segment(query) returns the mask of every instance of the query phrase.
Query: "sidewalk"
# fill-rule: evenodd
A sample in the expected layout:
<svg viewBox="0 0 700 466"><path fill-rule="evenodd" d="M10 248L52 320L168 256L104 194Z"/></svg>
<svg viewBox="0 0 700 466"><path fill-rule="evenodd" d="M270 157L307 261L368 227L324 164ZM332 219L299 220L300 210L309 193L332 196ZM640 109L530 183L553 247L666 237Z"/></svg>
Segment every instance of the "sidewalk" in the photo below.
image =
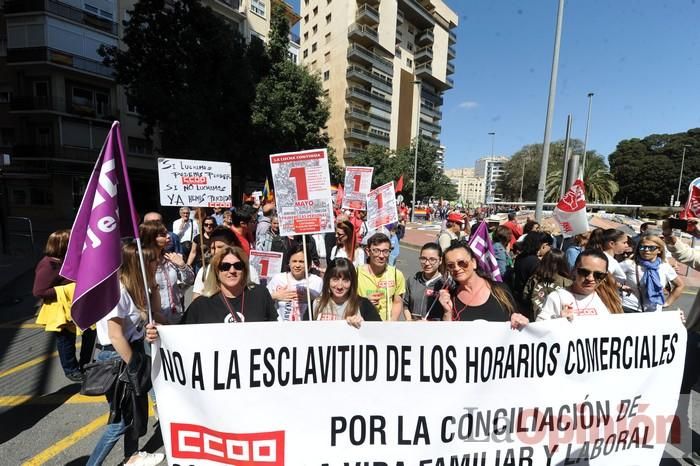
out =
<svg viewBox="0 0 700 466"><path fill-rule="evenodd" d="M28 256L20 256L0 254L0 303L12 295L12 289L7 285L11 285L15 280L33 269L36 262L35 258Z"/></svg>

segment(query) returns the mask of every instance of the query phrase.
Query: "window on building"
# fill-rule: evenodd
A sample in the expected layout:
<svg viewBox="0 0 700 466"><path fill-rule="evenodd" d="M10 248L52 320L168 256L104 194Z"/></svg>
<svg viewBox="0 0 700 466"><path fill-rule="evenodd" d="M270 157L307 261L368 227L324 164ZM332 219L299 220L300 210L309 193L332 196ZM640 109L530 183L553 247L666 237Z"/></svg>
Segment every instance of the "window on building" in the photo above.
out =
<svg viewBox="0 0 700 466"><path fill-rule="evenodd" d="M127 95L126 97L127 101L127 111L130 113L138 114L140 112L139 111L137 107L133 102L131 98Z"/></svg>
<svg viewBox="0 0 700 466"><path fill-rule="evenodd" d="M318 13L318 7L314 7L313 11L312 9L313 13L313 16L316 16Z"/></svg>
<svg viewBox="0 0 700 466"><path fill-rule="evenodd" d="M408 29L407 29L409 34L413 34L415 33L415 29L413 27L409 26L408 25Z"/></svg>
<svg viewBox="0 0 700 466"><path fill-rule="evenodd" d="M251 2L250 10L254 13L255 13L263 17L265 17L265 1L263 0L250 0Z"/></svg>
<svg viewBox="0 0 700 466"><path fill-rule="evenodd" d="M309 0L304 0L304 3L307 7L309 3Z"/></svg>
<svg viewBox="0 0 700 466"><path fill-rule="evenodd" d="M326 24L330 24L332 16L333 15L329 14L325 17L326 23Z"/></svg>
<svg viewBox="0 0 700 466"><path fill-rule="evenodd" d="M413 61L409 58L407 58L406 61L407 66L410 68L413 66Z"/></svg>
<svg viewBox="0 0 700 466"><path fill-rule="evenodd" d="M49 95L49 85L48 81L35 81L33 86L34 92L34 96L39 97L48 97Z"/></svg>
<svg viewBox="0 0 700 466"><path fill-rule="evenodd" d="M304 59L308 57L308 49L305 49L303 52L303 57Z"/></svg>
<svg viewBox="0 0 700 466"><path fill-rule="evenodd" d="M326 81L330 79L330 72L329 70L325 70L323 74L323 80Z"/></svg>
<svg viewBox="0 0 700 466"><path fill-rule="evenodd" d="M152 142L146 139L142 138L128 137L128 152L132 154L147 155L152 154Z"/></svg>
<svg viewBox="0 0 700 466"><path fill-rule="evenodd" d="M307 15L304 16L304 23L308 23L309 17L308 13Z"/></svg>
<svg viewBox="0 0 700 466"><path fill-rule="evenodd" d="M328 63L330 60L330 52L326 52L324 55L324 63Z"/></svg>
<svg viewBox="0 0 700 466"><path fill-rule="evenodd" d="M304 40L308 40L309 35L308 32L306 32L303 34Z"/></svg>
<svg viewBox="0 0 700 466"><path fill-rule="evenodd" d="M316 52L317 48L317 43L313 43L312 46L312 53Z"/></svg>
<svg viewBox="0 0 700 466"><path fill-rule="evenodd" d="M412 52L413 52L414 48L413 44L409 42L409 43L406 44L407 51L408 50Z"/></svg>
<svg viewBox="0 0 700 466"><path fill-rule="evenodd" d="M315 24L312 28L312 33L315 34L316 34L318 30L318 26L316 25Z"/></svg>
<svg viewBox="0 0 700 466"><path fill-rule="evenodd" d="M5 146L5 147L14 145L16 141L15 136L15 128L0 128L0 146Z"/></svg>
<svg viewBox="0 0 700 466"><path fill-rule="evenodd" d="M12 92L10 91L0 91L0 103L7 103L11 102L12 98Z"/></svg>
<svg viewBox="0 0 700 466"><path fill-rule="evenodd" d="M330 43L331 38L331 34L330 32L325 35L325 42L326 44Z"/></svg>

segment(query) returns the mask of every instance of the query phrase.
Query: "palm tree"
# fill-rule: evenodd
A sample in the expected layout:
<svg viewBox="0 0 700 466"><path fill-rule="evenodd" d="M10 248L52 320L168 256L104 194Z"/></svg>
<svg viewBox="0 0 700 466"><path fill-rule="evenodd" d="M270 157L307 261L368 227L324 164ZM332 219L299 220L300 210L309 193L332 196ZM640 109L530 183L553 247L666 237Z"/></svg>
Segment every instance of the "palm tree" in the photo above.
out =
<svg viewBox="0 0 700 466"><path fill-rule="evenodd" d="M593 152L588 154L587 161L583 177L586 193L586 199L588 202L601 203L610 203L620 188L601 156ZM557 202L560 198L560 192L562 177L562 168L559 167L549 171L547 179L546 199L550 202Z"/></svg>

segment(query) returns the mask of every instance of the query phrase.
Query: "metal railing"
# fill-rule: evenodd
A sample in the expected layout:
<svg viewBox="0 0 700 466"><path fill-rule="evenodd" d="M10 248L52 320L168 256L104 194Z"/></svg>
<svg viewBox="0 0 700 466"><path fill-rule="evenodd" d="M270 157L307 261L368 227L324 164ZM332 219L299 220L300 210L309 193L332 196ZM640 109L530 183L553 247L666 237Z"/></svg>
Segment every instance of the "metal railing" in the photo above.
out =
<svg viewBox="0 0 700 466"><path fill-rule="evenodd" d="M32 47L30 48L16 48L8 50L7 59L7 63L18 63L38 61L46 61L60 65L71 67L78 70L100 75L107 78L114 79L113 69L100 62L90 59L74 55L70 53L46 47Z"/></svg>
<svg viewBox="0 0 700 466"><path fill-rule="evenodd" d="M41 11L45 11L114 35L118 35L118 24L108 19L100 17L91 13L68 4L55 0L11 0L6 3L4 9L5 14L22 13Z"/></svg>
<svg viewBox="0 0 700 466"><path fill-rule="evenodd" d="M367 4L362 4L357 10L356 19L360 19L364 17L368 18L372 20L377 23L379 22L379 13L376 9L371 6Z"/></svg>
<svg viewBox="0 0 700 466"><path fill-rule="evenodd" d="M362 57L373 65L377 67L388 74L393 74L393 63L390 61L376 54L362 46L358 44L351 44L348 49L348 56L356 54Z"/></svg>

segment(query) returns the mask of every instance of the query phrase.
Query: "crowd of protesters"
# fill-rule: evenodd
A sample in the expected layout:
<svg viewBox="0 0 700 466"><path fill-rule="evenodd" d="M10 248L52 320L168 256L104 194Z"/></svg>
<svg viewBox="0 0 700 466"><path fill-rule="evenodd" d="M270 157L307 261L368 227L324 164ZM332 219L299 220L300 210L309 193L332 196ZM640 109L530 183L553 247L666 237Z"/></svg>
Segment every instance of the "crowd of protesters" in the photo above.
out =
<svg viewBox="0 0 700 466"><path fill-rule="evenodd" d="M371 231L363 211L336 212L335 232L303 238L281 236L273 204L255 205L248 203L231 211L182 208L169 230L160 213L147 212L139 229L146 267L146 284L139 270L135 245L125 243L120 273L121 298L117 307L95 325L96 329L84 331L80 361L75 358L75 327L70 321L70 286L58 274L70 232L62 229L50 236L45 257L37 267L34 295L43 299L41 322L57 334L58 353L67 378L80 382L82 366L89 361L96 333L94 359L131 361L140 358L149 343L158 339L158 325L314 320L345 320L356 328L364 321L476 321L508 322L516 330L531 322L559 318L571 319L611 314L660 311L672 307L684 288L683 280L666 260L668 254L694 268L700 268L700 256L670 233L651 228L635 239L616 229L596 229L563 243L530 219L522 227L512 212L502 225L491 225L494 253L502 281L483 270L467 241L487 212L476 212L474 217L459 211L437 210L444 227L433 241L422 246L419 255L420 271L408 278L395 266L410 211L402 204L399 209L399 223ZM132 395L130 403L118 402L125 396L108 395L111 411L118 407L122 415L108 425L87 464L100 465L121 436L124 440L124 465L156 465L164 459L162 454L139 452L137 439L145 433L143 419L147 414L146 395ZM685 375L683 389L687 391L698 378L697 364L700 326L700 303L696 300L688 320L689 334L688 364L694 365ZM283 253L282 272L263 281L248 259L251 249ZM184 291L192 286L192 302L185 307ZM155 322L147 323L146 312L149 301ZM64 317L51 324L54 311Z"/></svg>

